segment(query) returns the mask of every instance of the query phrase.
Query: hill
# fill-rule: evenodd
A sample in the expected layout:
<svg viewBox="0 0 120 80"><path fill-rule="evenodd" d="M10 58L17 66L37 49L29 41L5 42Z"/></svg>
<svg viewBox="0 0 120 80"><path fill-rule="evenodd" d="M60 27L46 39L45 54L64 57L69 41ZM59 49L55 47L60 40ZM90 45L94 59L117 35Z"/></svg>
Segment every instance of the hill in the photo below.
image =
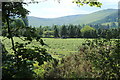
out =
<svg viewBox="0 0 120 80"><path fill-rule="evenodd" d="M73 22L76 18L84 16L85 15L79 14L81 15L74 15L68 16L57 18L41 18L30 16L28 16L29 25L36 26L37 27L41 25L44 26L52 26L54 24L58 25L67 24L73 23Z"/></svg>
<svg viewBox="0 0 120 80"><path fill-rule="evenodd" d="M111 22L117 22L118 14L118 10L116 9L104 9L106 10L102 10L88 14L84 14L74 15L67 16L56 18L41 18L30 16L28 16L29 25L36 27L39 27L40 25L45 26L52 26L54 24L58 25L67 24L99 24Z"/></svg>

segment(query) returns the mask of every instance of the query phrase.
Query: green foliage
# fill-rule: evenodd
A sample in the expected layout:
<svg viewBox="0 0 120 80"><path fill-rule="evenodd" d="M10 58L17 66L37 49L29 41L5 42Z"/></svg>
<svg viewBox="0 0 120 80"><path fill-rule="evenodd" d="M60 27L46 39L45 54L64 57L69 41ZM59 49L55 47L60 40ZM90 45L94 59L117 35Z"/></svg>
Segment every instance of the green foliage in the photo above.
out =
<svg viewBox="0 0 120 80"><path fill-rule="evenodd" d="M12 23L14 24L10 26L12 27L14 25L16 26L13 28L18 27L25 27L25 24L23 20L21 19L17 19Z"/></svg>
<svg viewBox="0 0 120 80"><path fill-rule="evenodd" d="M44 31L43 33L44 35L42 36L47 37L54 37L53 34L54 36L54 31Z"/></svg>
<svg viewBox="0 0 120 80"><path fill-rule="evenodd" d="M3 53L3 78L4 78L8 75L10 76L6 78L32 78L36 77L34 76L35 74L33 70L34 70L34 68L33 63L34 65L37 61L39 66L40 65L44 64L45 60L46 62L52 59L51 55L49 55L46 51L46 49L42 48L38 46L39 47L34 46L28 47L27 45L33 44L32 43L33 37L27 37L22 39L24 39L24 41L28 41L24 43L20 43L16 42L15 44L16 54L14 51L12 55L11 53L7 54ZM36 41L40 42L39 43L39 45L44 44L41 41L41 39L36 38ZM12 72L11 70L12 67Z"/></svg>
<svg viewBox="0 0 120 80"><path fill-rule="evenodd" d="M63 25L60 32L61 37L66 38L67 36L67 30L65 25Z"/></svg>
<svg viewBox="0 0 120 80"><path fill-rule="evenodd" d="M41 25L39 28L36 28L37 34L41 36L42 38L43 36L43 29Z"/></svg>
<svg viewBox="0 0 120 80"><path fill-rule="evenodd" d="M85 26L81 29L81 32L91 31L92 30L96 30L94 28L87 25Z"/></svg>
<svg viewBox="0 0 120 80"><path fill-rule="evenodd" d="M12 23L10 23L10 27L12 35L13 36L22 36L24 33L26 26L23 20L21 19L13 19L13 21L9 21ZM7 23L4 23L4 26L2 27L3 31L2 34L3 32L3 36L8 36L9 38L7 27Z"/></svg>
<svg viewBox="0 0 120 80"><path fill-rule="evenodd" d="M91 37L96 38L97 34L98 33L96 33L94 28L87 25L85 26L81 29L82 35L83 37L88 38L93 38ZM95 36L95 34L96 34L96 35Z"/></svg>
<svg viewBox="0 0 120 80"><path fill-rule="evenodd" d="M37 36L36 29L31 27L26 26L27 24L25 20L24 21L21 19L14 19L17 17L15 16L24 18L28 12L24 7L23 9L23 4L27 4L23 2L4 2L2 6L3 20L3 24L4 24L3 28L6 32L5 31L6 35L3 36L5 36L9 39L11 40L11 45L10 49L12 50L12 53L11 53L7 51L4 45L2 49L3 59L3 63L2 68L3 72L2 77L3 79L16 78L25 78L25 79L29 78L31 79L36 77L34 70L34 65L37 61L39 66L43 64L44 64L45 60L46 62L51 60L52 58L52 56L47 53L46 50L46 49L40 47L40 45L45 45L45 44L41 38L38 34ZM14 38L12 37L16 36L23 40L24 42L25 43L19 42L15 42ZM39 46L33 46L29 47L27 46L33 42L34 41L35 41L39 43ZM25 38L22 38L19 36L23 35L24 34ZM21 34L22 32L23 34ZM22 31L23 30L25 31Z"/></svg>
<svg viewBox="0 0 120 80"><path fill-rule="evenodd" d="M101 3L96 0L74 0L73 3L75 3L81 6L82 6L86 4L87 4L92 7L94 6L99 7L101 7L102 3Z"/></svg>
<svg viewBox="0 0 120 80"><path fill-rule="evenodd" d="M96 74L95 78L99 78L97 77L102 78L110 79L117 78L115 79L120 78L119 72L120 73L119 69L120 65L119 63L120 59L119 60L120 54L119 55L120 49L119 50L120 45L120 41L118 40L109 40L111 41L104 39L102 40L92 40L94 41L87 40L85 44L84 45L84 49L83 51L85 55L85 59L87 60L91 60L90 61L92 64L92 71L95 76Z"/></svg>
<svg viewBox="0 0 120 80"><path fill-rule="evenodd" d="M33 28L38 32L34 32L41 37L50 38L50 37L53 38L53 37L58 38L108 38L106 39L113 38L120 38L118 37L119 33L119 29L118 27L114 28L110 28L114 26L112 26L108 24L109 25L102 25L98 24L100 25L95 24L91 25L90 24L88 25L83 25L82 27L79 25L75 25L69 24L71 25L61 25L63 26L53 25L52 27L48 26L42 26L38 28L34 28L36 27ZM26 32L26 28L21 29L23 30L19 30L22 32L18 32L22 34L20 35L25 37L24 32L26 35L27 30ZM6 31L3 31L3 33L6 33ZM29 31L28 32L29 34Z"/></svg>
<svg viewBox="0 0 120 80"><path fill-rule="evenodd" d="M68 36L72 38L75 37L75 34L76 30L75 32L76 27L72 25L69 25L68 30Z"/></svg>
<svg viewBox="0 0 120 80"><path fill-rule="evenodd" d="M51 63L48 63L46 68L50 68L46 71L45 76L45 77L49 77L52 78L50 77L55 78L73 78L71 79L76 78L92 78L92 76L90 72L91 72L91 64L88 62L90 61L86 61L82 59L84 58L82 54L76 53L78 54L72 54L68 56L67 56L60 61L55 62Z"/></svg>
<svg viewBox="0 0 120 80"><path fill-rule="evenodd" d="M6 22L6 19L11 17L14 18L16 16L21 17L25 17L26 15L26 13L27 15L29 11L24 8L23 9L23 4L27 4L23 2L3 2L2 5L2 15L3 13L2 17L2 21L5 22Z"/></svg>
<svg viewBox="0 0 120 80"><path fill-rule="evenodd" d="M59 32L55 24L54 29L54 36L55 38L59 37Z"/></svg>
<svg viewBox="0 0 120 80"><path fill-rule="evenodd" d="M24 21L25 26L29 26L28 19L27 17L23 18L22 17L23 23Z"/></svg>

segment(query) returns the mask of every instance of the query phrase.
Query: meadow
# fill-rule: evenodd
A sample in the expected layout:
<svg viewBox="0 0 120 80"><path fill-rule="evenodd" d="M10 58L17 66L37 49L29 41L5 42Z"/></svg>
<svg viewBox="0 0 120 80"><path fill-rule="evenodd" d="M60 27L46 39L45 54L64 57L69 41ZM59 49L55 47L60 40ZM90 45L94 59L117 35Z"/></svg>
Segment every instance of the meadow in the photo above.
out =
<svg viewBox="0 0 120 80"><path fill-rule="evenodd" d="M66 39L56 38L42 38L45 44L48 44L44 46L40 46L43 47L48 50L46 51L53 56L55 58L59 59L70 54L78 53L79 51L79 49L82 44L86 39L82 38L70 38ZM7 50L11 53L12 52L11 47L11 41L8 39L4 39L6 38L1 37L3 41L2 41L5 45ZM14 37L14 40L17 42L24 43L24 41L23 41L17 37ZM34 41L33 42L33 43L29 45L29 47L34 45L35 46L41 45L40 44Z"/></svg>
<svg viewBox="0 0 120 80"><path fill-rule="evenodd" d="M73 38L75 39L71 38L67 39L55 38L43 38L44 42L49 46L47 47L46 48L48 52L48 53L53 54L51 55L55 58L61 58L70 54L78 53L79 52L79 48L81 45L85 40L86 39L75 38L77 39Z"/></svg>

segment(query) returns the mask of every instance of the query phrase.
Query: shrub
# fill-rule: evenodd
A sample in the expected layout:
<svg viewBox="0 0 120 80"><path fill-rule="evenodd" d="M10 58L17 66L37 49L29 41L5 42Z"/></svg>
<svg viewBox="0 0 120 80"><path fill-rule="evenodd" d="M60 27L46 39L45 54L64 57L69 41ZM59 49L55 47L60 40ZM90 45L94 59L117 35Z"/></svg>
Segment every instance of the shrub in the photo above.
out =
<svg viewBox="0 0 120 80"><path fill-rule="evenodd" d="M84 49L83 51L85 55L85 58L91 62L92 66L92 72L93 72L95 76L93 77L98 78L96 77L103 78L111 79L114 78L120 78L120 73L119 75L120 71L119 69L120 67L120 63L119 65L120 59L119 60L120 56L120 41L118 40L110 40L102 39L104 40L100 39L102 40L92 40L94 41L87 40L84 45Z"/></svg>
<svg viewBox="0 0 120 80"><path fill-rule="evenodd" d="M84 60L83 54L81 53L77 53L79 54L72 54L63 58L61 58L63 59L58 61L58 60L51 62L53 63L48 63L46 67L47 71L46 70L45 77L48 78L92 78L91 75L92 77L91 72L91 65L89 61ZM48 68L50 69L47 69Z"/></svg>

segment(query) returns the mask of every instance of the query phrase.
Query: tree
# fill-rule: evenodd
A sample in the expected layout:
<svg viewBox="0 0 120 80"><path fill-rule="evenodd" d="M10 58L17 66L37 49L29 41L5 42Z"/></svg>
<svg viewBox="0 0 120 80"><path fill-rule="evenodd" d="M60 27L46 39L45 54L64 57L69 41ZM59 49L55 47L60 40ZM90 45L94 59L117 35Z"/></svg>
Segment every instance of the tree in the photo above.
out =
<svg viewBox="0 0 120 80"><path fill-rule="evenodd" d="M54 36L54 31L44 31L43 35L44 33L44 37L50 38L48 37L54 37L53 34Z"/></svg>
<svg viewBox="0 0 120 80"><path fill-rule="evenodd" d="M87 25L85 26L84 26L81 30L83 37L87 38L91 38L92 37L92 33L91 32L95 30L94 28Z"/></svg>
<svg viewBox="0 0 120 80"><path fill-rule="evenodd" d="M69 25L68 30L68 36L71 38L75 37L75 28L77 28L72 25Z"/></svg>
<svg viewBox="0 0 120 80"><path fill-rule="evenodd" d="M75 33L75 37L80 38L81 36L81 32L79 26L75 26L75 31L74 29Z"/></svg>
<svg viewBox="0 0 120 80"><path fill-rule="evenodd" d="M61 30L60 34L62 38L66 38L67 36L67 30L65 25L63 25L61 29Z"/></svg>
<svg viewBox="0 0 120 80"><path fill-rule="evenodd" d="M77 28L76 34L77 38L81 38L81 32L79 28Z"/></svg>
<svg viewBox="0 0 120 80"><path fill-rule="evenodd" d="M14 21L11 21L10 26L12 35L15 36L20 37L18 36L23 36L24 34L25 29L26 27L25 28L26 25L23 20L19 18L20 19L14 19ZM6 26L7 26L7 25L6 24Z"/></svg>
<svg viewBox="0 0 120 80"><path fill-rule="evenodd" d="M101 33L101 37L103 38L107 38L106 37L107 30L106 29L102 29Z"/></svg>
<svg viewBox="0 0 120 80"><path fill-rule="evenodd" d="M2 29L4 29L6 28L8 34L7 38L11 40L11 42L13 54L9 53L9 55L7 52L3 52L3 63L2 67L3 73L3 79L6 78L31 78L35 77L34 74L35 74L33 70L34 68L33 64L37 62L38 62L38 65L44 64L44 61L48 61L52 59L51 55L49 55L46 51L46 49L39 47L41 46L36 47L38 46L27 47L27 45L32 43L33 41L34 40L40 44L41 45L45 45L42 39L39 38L41 37L36 34L36 30L35 28L23 26L23 24L21 24L21 22L24 23L18 19L16 20L17 16L18 17L26 18L24 17L28 14L28 10L26 10L23 6L23 4L27 4L23 2L3 2L2 5L2 13L3 15L2 20L5 28ZM21 39L26 42L23 43L21 42L15 42L14 38L13 40L14 34L12 33L15 33L21 29L19 28L25 28L27 32L25 37L24 38L18 37ZM12 31L13 28L11 27L16 27L16 31ZM14 23L15 24L10 24L10 23ZM5 25L6 22L6 27Z"/></svg>
<svg viewBox="0 0 120 80"><path fill-rule="evenodd" d="M25 25L25 26L29 26L28 19L27 17L21 19L24 21Z"/></svg>
<svg viewBox="0 0 120 80"><path fill-rule="evenodd" d="M111 39L112 38L112 34L110 30L108 29L106 33L106 39Z"/></svg>
<svg viewBox="0 0 120 80"><path fill-rule="evenodd" d="M37 32L36 33L41 37L43 37L43 27L41 26L37 28L36 29Z"/></svg>
<svg viewBox="0 0 120 80"><path fill-rule="evenodd" d="M59 37L59 33L56 25L54 27L54 37L57 38Z"/></svg>
<svg viewBox="0 0 120 80"><path fill-rule="evenodd" d="M99 28L97 31L98 36L100 39L102 32L103 31Z"/></svg>
<svg viewBox="0 0 120 80"><path fill-rule="evenodd" d="M98 38L97 30L93 30L92 38L93 37L94 38Z"/></svg>

